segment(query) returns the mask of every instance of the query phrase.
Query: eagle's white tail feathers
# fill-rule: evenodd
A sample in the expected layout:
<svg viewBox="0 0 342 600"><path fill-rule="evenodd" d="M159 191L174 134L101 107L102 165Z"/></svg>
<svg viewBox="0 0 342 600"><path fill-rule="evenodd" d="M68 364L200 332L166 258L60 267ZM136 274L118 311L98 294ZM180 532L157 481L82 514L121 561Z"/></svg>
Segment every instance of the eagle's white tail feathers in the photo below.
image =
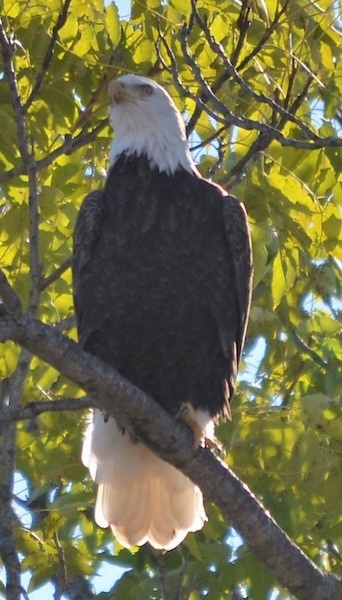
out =
<svg viewBox="0 0 342 600"><path fill-rule="evenodd" d="M82 454L82 461L89 469L91 476L99 484L95 510L95 519L98 525L104 527L110 526L118 540L125 548L149 542L154 548L170 550L179 545L188 533L201 529L206 519L201 491L177 469L160 459L141 443L133 442L129 433L123 435L112 418L105 422L100 411L95 411L92 422L88 425L85 435Z"/></svg>

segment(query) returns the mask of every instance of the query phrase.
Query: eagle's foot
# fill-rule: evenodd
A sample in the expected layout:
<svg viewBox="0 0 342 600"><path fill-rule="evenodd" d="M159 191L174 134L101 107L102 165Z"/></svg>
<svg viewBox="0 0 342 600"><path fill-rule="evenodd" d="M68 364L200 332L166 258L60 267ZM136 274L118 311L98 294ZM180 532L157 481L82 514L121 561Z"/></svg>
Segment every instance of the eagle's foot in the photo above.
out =
<svg viewBox="0 0 342 600"><path fill-rule="evenodd" d="M204 431L198 422L196 418L196 411L190 402L182 404L176 416L177 419L182 422L190 428L193 434L194 442L194 449L201 447L207 448L216 453L216 454L220 454L222 451L222 447L216 439L217 438L207 437Z"/></svg>
<svg viewBox="0 0 342 600"><path fill-rule="evenodd" d="M107 423L109 419L110 415L109 414L106 410L101 410L102 415L105 423Z"/></svg>
<svg viewBox="0 0 342 600"><path fill-rule="evenodd" d="M182 422L190 428L192 432L194 440L194 448L196 449L199 447L207 447L207 439L202 428L199 424L196 418L196 412L194 408L190 402L182 403L182 404L175 418Z"/></svg>

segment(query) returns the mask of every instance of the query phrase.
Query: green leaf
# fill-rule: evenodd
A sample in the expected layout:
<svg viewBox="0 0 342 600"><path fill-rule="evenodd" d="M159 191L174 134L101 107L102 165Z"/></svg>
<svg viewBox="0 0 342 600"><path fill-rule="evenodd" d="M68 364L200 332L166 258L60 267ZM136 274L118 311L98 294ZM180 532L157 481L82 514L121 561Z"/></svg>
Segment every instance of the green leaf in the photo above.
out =
<svg viewBox="0 0 342 600"><path fill-rule="evenodd" d="M274 260L273 265L272 290L273 304L273 308L277 308L288 290L288 286L285 275L284 271L283 262L280 252L278 252Z"/></svg>
<svg viewBox="0 0 342 600"><path fill-rule="evenodd" d="M118 9L115 3L116 2L112 2L107 5L106 10L106 20L107 30L112 43L114 50L120 42L121 36L121 29L118 11Z"/></svg>

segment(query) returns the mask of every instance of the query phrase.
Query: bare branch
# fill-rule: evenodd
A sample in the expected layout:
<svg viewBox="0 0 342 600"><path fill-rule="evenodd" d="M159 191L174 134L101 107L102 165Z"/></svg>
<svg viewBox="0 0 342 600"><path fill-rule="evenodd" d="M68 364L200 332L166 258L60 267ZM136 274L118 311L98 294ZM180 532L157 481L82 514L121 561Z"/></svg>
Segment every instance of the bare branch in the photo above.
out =
<svg viewBox="0 0 342 600"><path fill-rule="evenodd" d="M57 280L63 273L71 267L71 257L70 257L64 261L55 271L48 276L44 278L41 282L40 289L42 291L44 290Z"/></svg>
<svg viewBox="0 0 342 600"><path fill-rule="evenodd" d="M305 84L304 85L302 90L300 94L298 94L289 109L289 113L295 114L307 97L307 94L312 83L314 79L314 77L309 75ZM280 127L282 127L282 123L281 122Z"/></svg>
<svg viewBox="0 0 342 600"><path fill-rule="evenodd" d="M88 409L94 407L94 399L89 396L85 396L81 398L67 398L31 403L22 408L14 409L10 408L5 410L0 411L0 422L9 422L23 420L31 420L46 412L53 412L76 411Z"/></svg>
<svg viewBox="0 0 342 600"><path fill-rule="evenodd" d="M244 156L231 168L227 174L220 179L219 183L222 185L227 185L231 189L240 181L248 162L254 158L261 152L267 148L272 139L270 135L261 133L257 139L251 145ZM294 115L305 99L310 86L313 80L312 76L308 78L301 92L295 99L287 111ZM290 95L290 91L294 77L295 77L296 70L294 70L290 79L288 93L285 102L289 102ZM287 121L287 117L283 116L276 127L280 130L284 127Z"/></svg>
<svg viewBox="0 0 342 600"><path fill-rule="evenodd" d="M226 132L226 127L221 126L223 127L220 128L207 138L202 141L199 143L192 146L191 147L191 151L196 151L208 145L212 142L216 140L225 130Z"/></svg>
<svg viewBox="0 0 342 600"><path fill-rule="evenodd" d="M163 459L177 467L201 488L206 498L211 499L235 526L255 554L270 568L281 583L300 600L322 600L335 600L342 595L342 581L331 574L324 574L286 535L254 496L226 465L213 456L209 450L202 448L194 449L191 433L183 424L176 421L149 397L97 358L83 352L79 346L52 328L26 316L15 318L5 313L0 317L0 339L11 339L35 353L82 387L90 394L94 394L94 403L132 430L134 434Z"/></svg>
<svg viewBox="0 0 342 600"><path fill-rule="evenodd" d="M146 543L145 548L147 552L150 557L152 563L157 572L159 577L162 596L162 600L173 600L171 593L169 582L168 571L166 565L166 555L155 551L150 545Z"/></svg>
<svg viewBox="0 0 342 600"><path fill-rule="evenodd" d="M253 49L236 67L238 71L243 70L252 59L257 56L260 51L268 40L272 34L281 23L280 20L283 15L286 20L286 11L291 0L286 0L281 7L276 13L275 17L273 21L265 31L257 44L253 48Z"/></svg>
<svg viewBox="0 0 342 600"><path fill-rule="evenodd" d="M273 109L274 112L280 114L286 121L290 121L296 124L302 131L305 137L314 141L319 138L316 134L291 112L287 110L271 98L263 94L256 93L239 74L225 53L222 47L212 36L209 28L201 18L197 9L195 0L191 0L194 14L197 22L203 32L208 43L213 52L218 56L219 56L230 78L238 84L241 89L249 96L255 100L260 104L264 104Z"/></svg>
<svg viewBox="0 0 342 600"><path fill-rule="evenodd" d="M249 18L251 7L250 0L242 0L241 5L240 12L239 16L237 20L237 25L239 32L239 36L231 58L231 61L234 66L236 66L240 53L243 48L246 38L247 32L249 28L250 24Z"/></svg>
<svg viewBox="0 0 342 600"><path fill-rule="evenodd" d="M310 356L313 361L322 369L326 371L329 364L324 360L304 342L295 329L291 327L288 327L292 337L295 344L301 351Z"/></svg>
<svg viewBox="0 0 342 600"><path fill-rule="evenodd" d="M56 590L54 596L54 600L61 600L62 597L67 588L67 569L64 551L59 539L58 533L54 531L54 536L53 536L56 548L57 549L58 561L57 571L55 579L56 585Z"/></svg>
<svg viewBox="0 0 342 600"><path fill-rule="evenodd" d="M0 44L2 51L4 71L8 86L16 124L18 148L28 176L29 184L29 221L30 243L30 267L31 285L29 303L29 309L32 315L36 313L40 294L39 287L41 275L41 266L39 260L38 228L39 224L37 174L33 151L29 150L25 113L18 90L17 80L13 60L13 46L8 38L0 19ZM0 545L0 550L6 572L6 597L10 600L19 600L21 596L20 573L20 562L16 551L14 537L12 499L16 453L16 422L10 422L3 432L2 457L2 467L0 489L0 526L2 541ZM8 381L8 404L10 408L16 410L21 406L23 388L31 359L30 351L23 349L15 371ZM21 309L19 299L15 298L13 291L3 275L1 279L1 287L5 296L5 302L12 304L15 312L19 314Z"/></svg>
<svg viewBox="0 0 342 600"><path fill-rule="evenodd" d="M227 185L231 189L238 184L244 174L245 168L248 162L261 152L266 149L270 142L271 141L269 136L264 134L260 134L258 138L254 141L248 149L245 155L230 169L228 173L220 178L219 182L222 186Z"/></svg>
<svg viewBox="0 0 342 600"><path fill-rule="evenodd" d="M40 71L38 73L35 83L31 92L24 106L25 112L29 108L37 95L40 89L43 82L44 77L49 67L53 54L59 31L63 27L66 22L68 14L68 10L71 2L71 0L66 0L59 15L55 25L52 31L51 39L44 57Z"/></svg>
<svg viewBox="0 0 342 600"><path fill-rule="evenodd" d="M76 151L79 148L96 140L99 134L109 123L109 119L107 118L99 122L97 126L89 132L88 130L81 131L75 138L69 135L65 137L65 141L60 146L40 160L35 161L37 171L39 171L43 168L53 163L60 155L69 155ZM13 178L27 173L27 169L25 164L21 164L12 169L0 174L0 184Z"/></svg>
<svg viewBox="0 0 342 600"><path fill-rule="evenodd" d="M342 139L337 137L321 138L309 130L311 140L288 138L283 135L279 129L271 125L245 117L238 116L233 114L224 103L219 100L213 89L203 77L201 70L194 57L192 56L188 47L187 40L189 33L189 27L184 27L180 35L181 45L185 61L189 65L200 88L200 94L193 93L183 85L180 79L178 71L176 58L172 50L163 37L160 38L167 53L171 65L167 65L160 55L160 59L164 67L172 76L175 84L182 96L191 98L201 112L206 112L213 120L227 128L233 125L248 131L259 131L264 137L268 136L269 141L276 140L281 146L312 150L327 147L342 147ZM282 107L269 98L267 101L270 105L279 106L281 112L288 117L290 114L292 121L295 117L290 111L286 111ZM211 103L213 109L208 106L207 102ZM305 124L300 127L305 129Z"/></svg>
<svg viewBox="0 0 342 600"><path fill-rule="evenodd" d="M20 600L22 591L20 579L20 563L16 549L14 532L15 518L12 506L12 493L14 482L14 477L16 453L16 422L11 422L2 430L1 464L0 489L0 528L1 536L0 553L6 572L6 598L9 600ZM28 371L31 355L25 348L21 353L16 370L8 381L8 404L15 409L20 406L22 395L24 382Z"/></svg>
<svg viewBox="0 0 342 600"><path fill-rule="evenodd" d="M198 105L197 105L187 124L187 134L188 136L193 132L200 117L203 111L203 109ZM218 92L225 82L229 79L228 75L224 72L211 86L211 88L215 94ZM229 128L226 126L222 126L226 129ZM200 98L205 101L204 97Z"/></svg>
<svg viewBox="0 0 342 600"><path fill-rule="evenodd" d="M27 126L25 118L25 110L20 97L17 83L17 79L12 58L13 56L13 50L0 21L0 41L4 62L4 68L11 98L17 129L17 138L18 146L23 164L29 180L29 227L30 249L30 269L31 285L29 301L29 311L34 315L38 307L40 292L40 283L42 275L42 266L40 262L39 251L39 216L38 197L37 174L37 168L34 156L34 148L29 149Z"/></svg>

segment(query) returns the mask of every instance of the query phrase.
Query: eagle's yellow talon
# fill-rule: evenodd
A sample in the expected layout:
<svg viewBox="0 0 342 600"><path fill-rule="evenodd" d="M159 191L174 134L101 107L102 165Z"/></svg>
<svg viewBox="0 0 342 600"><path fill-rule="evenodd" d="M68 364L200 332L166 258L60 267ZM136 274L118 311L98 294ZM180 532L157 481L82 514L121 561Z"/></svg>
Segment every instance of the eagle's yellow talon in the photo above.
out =
<svg viewBox="0 0 342 600"><path fill-rule="evenodd" d="M204 431L199 424L196 418L196 412L191 403L187 402L182 404L176 416L177 419L182 422L190 428L193 434L194 442L194 448L196 449L200 446L206 445L202 443L206 440L204 435Z"/></svg>
<svg viewBox="0 0 342 600"><path fill-rule="evenodd" d="M209 438L205 435L204 431L198 422L196 418L196 411L190 402L182 404L176 416L177 419L182 422L190 428L193 434L194 442L194 448L202 447L207 448L217 453L221 453L222 447L215 438Z"/></svg>

